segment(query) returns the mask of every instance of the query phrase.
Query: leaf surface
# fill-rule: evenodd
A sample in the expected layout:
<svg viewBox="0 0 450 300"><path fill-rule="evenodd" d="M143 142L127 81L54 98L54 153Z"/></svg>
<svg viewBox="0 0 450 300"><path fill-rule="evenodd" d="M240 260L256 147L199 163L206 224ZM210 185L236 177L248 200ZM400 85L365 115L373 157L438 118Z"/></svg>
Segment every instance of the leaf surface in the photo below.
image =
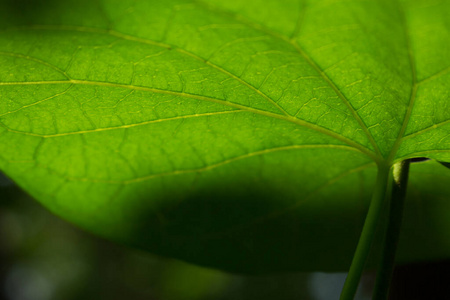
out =
<svg viewBox="0 0 450 300"><path fill-rule="evenodd" d="M108 238L193 262L236 271L256 272L299 269L338 269L347 267L361 228L374 180L376 163L396 161L412 157L425 157L450 162L450 31L448 2L410 1L215 1L146 1L33 1L24 9L11 2L0 3L0 169L52 211L81 226ZM432 175L420 170L410 176L420 179L431 176L439 182L447 179L439 165L425 162ZM413 259L450 254L445 246L439 255L424 251L411 258L405 249L404 258ZM431 200L436 201L450 194L444 185ZM419 199L425 191L419 190L411 199Z"/></svg>

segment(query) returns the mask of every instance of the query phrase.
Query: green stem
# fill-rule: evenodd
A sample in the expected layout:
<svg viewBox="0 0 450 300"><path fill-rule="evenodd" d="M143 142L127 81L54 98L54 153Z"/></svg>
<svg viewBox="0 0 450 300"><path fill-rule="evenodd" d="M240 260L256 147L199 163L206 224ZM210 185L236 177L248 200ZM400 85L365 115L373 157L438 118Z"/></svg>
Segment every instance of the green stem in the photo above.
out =
<svg viewBox="0 0 450 300"><path fill-rule="evenodd" d="M353 300L364 268L367 257L369 253L378 222L382 209L386 193L388 182L390 167L386 165L379 164L378 167L378 172L373 194L369 208L362 231L345 283L340 296L340 300Z"/></svg>
<svg viewBox="0 0 450 300"><path fill-rule="evenodd" d="M373 297L372 300L384 300L388 298L389 288L395 264L395 256L400 233L401 224L402 220L404 203L408 178L410 161L406 160L395 164L393 171L393 179L392 196L390 200L388 223L386 230L381 261L378 269Z"/></svg>

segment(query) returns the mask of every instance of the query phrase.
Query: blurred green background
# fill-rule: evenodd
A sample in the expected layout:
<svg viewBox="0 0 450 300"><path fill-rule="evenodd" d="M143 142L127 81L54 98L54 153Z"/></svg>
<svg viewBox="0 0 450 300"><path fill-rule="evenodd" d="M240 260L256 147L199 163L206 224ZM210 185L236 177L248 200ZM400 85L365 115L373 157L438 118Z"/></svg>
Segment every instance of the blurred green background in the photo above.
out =
<svg viewBox="0 0 450 300"><path fill-rule="evenodd" d="M0 282L1 290L0 299L13 300L69 300L73 299L182 300L235 300L266 299L289 300L337 300L346 274L304 273L276 274L264 276L242 276L199 267L179 261L161 257L115 244L95 237L54 216L23 192L4 176L0 174ZM358 296L359 300L369 299L373 278L370 272L366 277Z"/></svg>

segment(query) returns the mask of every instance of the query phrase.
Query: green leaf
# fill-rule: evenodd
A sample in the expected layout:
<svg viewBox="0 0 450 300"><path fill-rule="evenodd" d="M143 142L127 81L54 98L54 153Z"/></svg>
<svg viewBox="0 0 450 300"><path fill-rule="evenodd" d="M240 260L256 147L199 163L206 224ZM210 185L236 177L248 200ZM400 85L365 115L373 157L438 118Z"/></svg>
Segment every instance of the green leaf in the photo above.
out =
<svg viewBox="0 0 450 300"><path fill-rule="evenodd" d="M11 1L2 1L0 8L0 169L53 212L80 226L107 238L192 262L235 271L260 272L278 270L347 269L357 240L375 179L376 164L389 164L411 157L426 157L450 163L450 25L448 21L450 2L410 1L356 1L240 0L92 1L82 0L54 1L34 0L25 7ZM413 167L411 177L410 216L423 204L423 222L405 221L405 241L400 253L400 261L450 256L450 247L439 234L429 234L436 219L443 233L450 231L442 210L434 210L432 205L448 205L448 174L435 162L426 162ZM441 247L424 247L423 240L446 244Z"/></svg>

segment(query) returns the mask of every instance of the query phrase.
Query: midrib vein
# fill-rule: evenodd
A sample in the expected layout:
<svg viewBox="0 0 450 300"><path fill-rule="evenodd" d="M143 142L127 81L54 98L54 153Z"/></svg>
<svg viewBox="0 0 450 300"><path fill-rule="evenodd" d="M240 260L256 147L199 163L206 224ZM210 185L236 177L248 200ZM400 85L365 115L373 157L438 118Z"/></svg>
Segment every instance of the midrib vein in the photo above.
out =
<svg viewBox="0 0 450 300"><path fill-rule="evenodd" d="M411 44L407 22L405 13L401 3L397 0L398 11L400 16L400 20L403 29L406 49L408 54L408 58L411 71L411 75L412 79L410 97L407 110L401 128L387 160L388 163L392 163L402 143L405 132L411 116L415 101L418 87L416 68L413 54Z"/></svg>

